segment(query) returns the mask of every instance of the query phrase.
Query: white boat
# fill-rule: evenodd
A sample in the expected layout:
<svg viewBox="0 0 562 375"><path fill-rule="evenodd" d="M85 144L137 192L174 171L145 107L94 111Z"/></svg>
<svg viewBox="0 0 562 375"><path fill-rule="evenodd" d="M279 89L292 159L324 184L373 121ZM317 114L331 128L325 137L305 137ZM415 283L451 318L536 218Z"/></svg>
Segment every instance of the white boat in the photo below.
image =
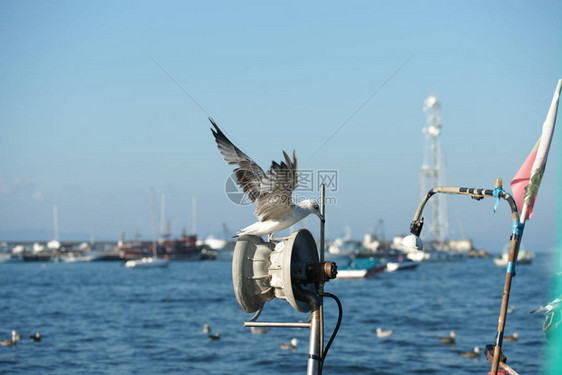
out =
<svg viewBox="0 0 562 375"><path fill-rule="evenodd" d="M527 265L531 263L535 256L534 252L527 252L522 244L520 244L517 260L517 265ZM510 244L509 243L504 246L502 255L494 258L493 260L496 266L504 267L508 265L509 257Z"/></svg>
<svg viewBox="0 0 562 375"><path fill-rule="evenodd" d="M54 233L54 237L52 241L47 242L47 247L50 251L54 251L54 252L58 251L61 247L61 243L59 241L59 236L58 215L58 209L56 205L53 205L53 213Z"/></svg>
<svg viewBox="0 0 562 375"><path fill-rule="evenodd" d="M33 253L40 253L45 251L45 246L37 242L35 244L34 242L32 249Z"/></svg>
<svg viewBox="0 0 562 375"><path fill-rule="evenodd" d="M340 279L364 278L367 276L368 270L364 269L362 270L338 270L337 274L337 278Z"/></svg>
<svg viewBox="0 0 562 375"><path fill-rule="evenodd" d="M393 272L401 270L412 270L416 268L420 264L417 262L415 262L407 258L405 259L401 256L396 259L397 260L388 261L386 264L386 271L389 272Z"/></svg>
<svg viewBox="0 0 562 375"><path fill-rule="evenodd" d="M88 243L84 242L76 247L74 247L68 251L60 252L58 257L54 257L52 261L58 262L71 263L84 262L88 262L96 260L99 256L95 251L91 251Z"/></svg>
<svg viewBox="0 0 562 375"><path fill-rule="evenodd" d="M415 262L440 262L457 261L465 259L466 255L462 253L446 251L435 250L429 251L424 251L417 250L415 251L411 251L406 253L407 258Z"/></svg>
<svg viewBox="0 0 562 375"><path fill-rule="evenodd" d="M197 245L204 245L208 246L211 250L218 251L220 251L224 249L227 244L227 241L222 239L217 238L211 235L209 235L206 239L200 242L198 241Z"/></svg>
<svg viewBox="0 0 562 375"><path fill-rule="evenodd" d="M374 258L362 258L352 259L348 261L348 263L338 268L337 273L337 279L350 279L371 277L375 274L385 269L385 265L380 262L380 258Z"/></svg>
<svg viewBox="0 0 562 375"><path fill-rule="evenodd" d="M435 250L429 251L425 251L425 257L424 261L435 262L441 262L458 261L466 259L466 254L456 252L448 251Z"/></svg>
<svg viewBox="0 0 562 375"><path fill-rule="evenodd" d="M167 267L169 264L169 260L161 258L153 257L147 257L143 258L134 260L130 260L125 263L125 266L129 268L152 268Z"/></svg>
<svg viewBox="0 0 562 375"><path fill-rule="evenodd" d="M59 260L65 263L87 262L93 261L97 259L99 256L95 253L91 253L83 255L77 255L73 253L71 253L67 255L60 255Z"/></svg>
<svg viewBox="0 0 562 375"><path fill-rule="evenodd" d="M353 240L351 233L351 228L347 225L345 235L341 238L336 238L335 240L328 244L327 248L328 250L328 254L332 256L343 256L348 257L353 255L361 246L361 241Z"/></svg>
<svg viewBox="0 0 562 375"><path fill-rule="evenodd" d="M137 268L141 269L150 268L158 268L167 267L169 263L169 259L157 258L157 247L155 238L156 236L156 220L154 202L154 192L151 188L151 195L152 217L152 231L153 239L152 243L153 257L146 257L139 259L130 260L125 263L126 268Z"/></svg>
<svg viewBox="0 0 562 375"><path fill-rule="evenodd" d="M405 246L402 242L405 236L401 235L398 235L394 237L390 247L391 249L400 251L405 254L407 258L415 262L440 262L464 260L467 254L454 251L444 251L430 241L423 244L423 250L416 250Z"/></svg>

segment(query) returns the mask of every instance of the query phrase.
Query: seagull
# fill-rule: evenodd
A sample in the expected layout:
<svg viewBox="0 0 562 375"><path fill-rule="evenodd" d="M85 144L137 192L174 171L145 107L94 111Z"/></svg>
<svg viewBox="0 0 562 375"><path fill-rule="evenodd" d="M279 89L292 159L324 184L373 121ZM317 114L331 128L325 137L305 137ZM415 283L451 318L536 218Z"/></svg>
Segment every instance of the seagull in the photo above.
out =
<svg viewBox="0 0 562 375"><path fill-rule="evenodd" d="M41 341L41 334L39 333L35 333L34 335L30 336L30 340L33 342L37 342Z"/></svg>
<svg viewBox="0 0 562 375"><path fill-rule="evenodd" d="M211 129L220 152L229 165L239 165L234 170L237 183L253 203L257 202L255 213L259 221L237 232L234 238L246 235L262 236L267 234L271 241L273 233L288 228L311 214L317 215L320 219L324 220L320 212L318 203L312 199L305 200L296 204L292 202L292 193L298 185L297 178L298 169L296 153L294 150L292 161L287 153L283 151L284 160L279 163L273 161L269 170L265 172L249 157L232 143L221 130L212 118L208 118L215 129Z"/></svg>
<svg viewBox="0 0 562 375"><path fill-rule="evenodd" d="M385 338L390 336L393 334L393 330L389 330L383 331L379 326L376 330L377 337L381 338Z"/></svg>
<svg viewBox="0 0 562 375"><path fill-rule="evenodd" d="M520 335L516 332L514 332L512 336L505 336L503 337L503 341L517 341L519 336Z"/></svg>
<svg viewBox="0 0 562 375"><path fill-rule="evenodd" d="M214 333L216 334L212 334L208 335L209 340L211 341L215 341L220 339L220 333Z"/></svg>
<svg viewBox="0 0 562 375"><path fill-rule="evenodd" d="M18 333L15 332L17 331L12 331L12 335L15 340L17 341L22 339L23 335Z"/></svg>
<svg viewBox="0 0 562 375"><path fill-rule="evenodd" d="M479 358L480 356L480 351L479 347L474 347L474 351L460 352L460 356L461 355L466 358Z"/></svg>
<svg viewBox="0 0 562 375"><path fill-rule="evenodd" d="M15 346L16 344L17 339L16 338L16 332L14 331L12 331L12 335L11 339L0 340L0 346Z"/></svg>
<svg viewBox="0 0 562 375"><path fill-rule="evenodd" d="M211 331L210 326L208 324L204 324L203 331L203 333L210 333Z"/></svg>
<svg viewBox="0 0 562 375"><path fill-rule="evenodd" d="M265 333L269 330L268 328L258 327L251 327L251 333L254 334L261 334Z"/></svg>
<svg viewBox="0 0 562 375"><path fill-rule="evenodd" d="M281 343L277 344L281 347L282 350L289 350L296 351L296 350L299 340L295 338L293 338L290 343Z"/></svg>
<svg viewBox="0 0 562 375"><path fill-rule="evenodd" d="M442 344L455 344L455 341L456 335L455 331L450 331L450 336L442 337L438 337L440 340Z"/></svg>

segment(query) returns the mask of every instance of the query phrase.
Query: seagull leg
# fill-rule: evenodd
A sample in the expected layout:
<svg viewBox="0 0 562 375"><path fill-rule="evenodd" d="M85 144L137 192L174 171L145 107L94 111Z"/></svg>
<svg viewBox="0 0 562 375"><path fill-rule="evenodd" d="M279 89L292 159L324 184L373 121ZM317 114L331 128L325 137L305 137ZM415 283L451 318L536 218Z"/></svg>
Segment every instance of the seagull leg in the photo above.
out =
<svg viewBox="0 0 562 375"><path fill-rule="evenodd" d="M269 234L268 235L268 241L271 242L279 242L287 240L290 237L286 236L288 237L275 238L273 237L273 233Z"/></svg>

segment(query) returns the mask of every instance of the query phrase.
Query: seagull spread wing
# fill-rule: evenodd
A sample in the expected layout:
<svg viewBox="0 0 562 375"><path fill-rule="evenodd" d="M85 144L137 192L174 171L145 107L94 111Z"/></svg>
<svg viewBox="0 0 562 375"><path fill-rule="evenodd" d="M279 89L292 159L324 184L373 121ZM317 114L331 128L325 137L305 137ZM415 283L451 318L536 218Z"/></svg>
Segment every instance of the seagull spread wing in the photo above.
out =
<svg viewBox="0 0 562 375"><path fill-rule="evenodd" d="M252 202L258 203L255 213L260 221L282 216L292 209L292 193L297 186L297 159L294 151L292 161L287 153L283 152L285 160L278 163L274 161L267 174L248 156L233 144L224 134L213 120L209 118L214 128L212 131L219 150L229 165L239 165L234 170L238 184L248 196Z"/></svg>
<svg viewBox="0 0 562 375"><path fill-rule="evenodd" d="M285 161L280 163L274 162L262 181L261 188L261 193L258 200L258 204L255 214L262 221L275 217L281 217L291 209L292 205L292 193L297 186L297 172L298 168L297 163L296 153L294 150L292 162L287 153L283 151Z"/></svg>

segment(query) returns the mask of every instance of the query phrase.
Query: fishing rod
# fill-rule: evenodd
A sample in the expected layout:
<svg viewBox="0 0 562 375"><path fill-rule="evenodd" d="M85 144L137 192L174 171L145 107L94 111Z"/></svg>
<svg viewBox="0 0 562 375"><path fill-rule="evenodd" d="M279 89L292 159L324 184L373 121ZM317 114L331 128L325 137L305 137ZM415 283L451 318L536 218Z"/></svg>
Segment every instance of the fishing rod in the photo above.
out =
<svg viewBox="0 0 562 375"><path fill-rule="evenodd" d="M515 267L524 227L524 220L526 213L526 205L524 205L523 214L520 216L516 203L513 197L503 190L503 182L501 178L496 178L495 189L485 189L458 187L436 187L430 190L422 199L417 209L409 229L411 234L403 239L402 244L408 248L418 251L423 250L423 243L419 237L423 227L424 219L422 215L424 209L429 199L433 196L440 193L447 194L467 195L474 199L479 201L486 197L492 197L497 199L494 208L494 213L497 208L500 199L504 199L509 204L511 211L512 227L512 231L510 239L510 248L503 291L502 300L495 341L495 345L486 345L486 354L492 365L491 375L496 375L500 364L507 368L505 356L501 351L512 280L515 275ZM509 371L514 371L510 367Z"/></svg>

